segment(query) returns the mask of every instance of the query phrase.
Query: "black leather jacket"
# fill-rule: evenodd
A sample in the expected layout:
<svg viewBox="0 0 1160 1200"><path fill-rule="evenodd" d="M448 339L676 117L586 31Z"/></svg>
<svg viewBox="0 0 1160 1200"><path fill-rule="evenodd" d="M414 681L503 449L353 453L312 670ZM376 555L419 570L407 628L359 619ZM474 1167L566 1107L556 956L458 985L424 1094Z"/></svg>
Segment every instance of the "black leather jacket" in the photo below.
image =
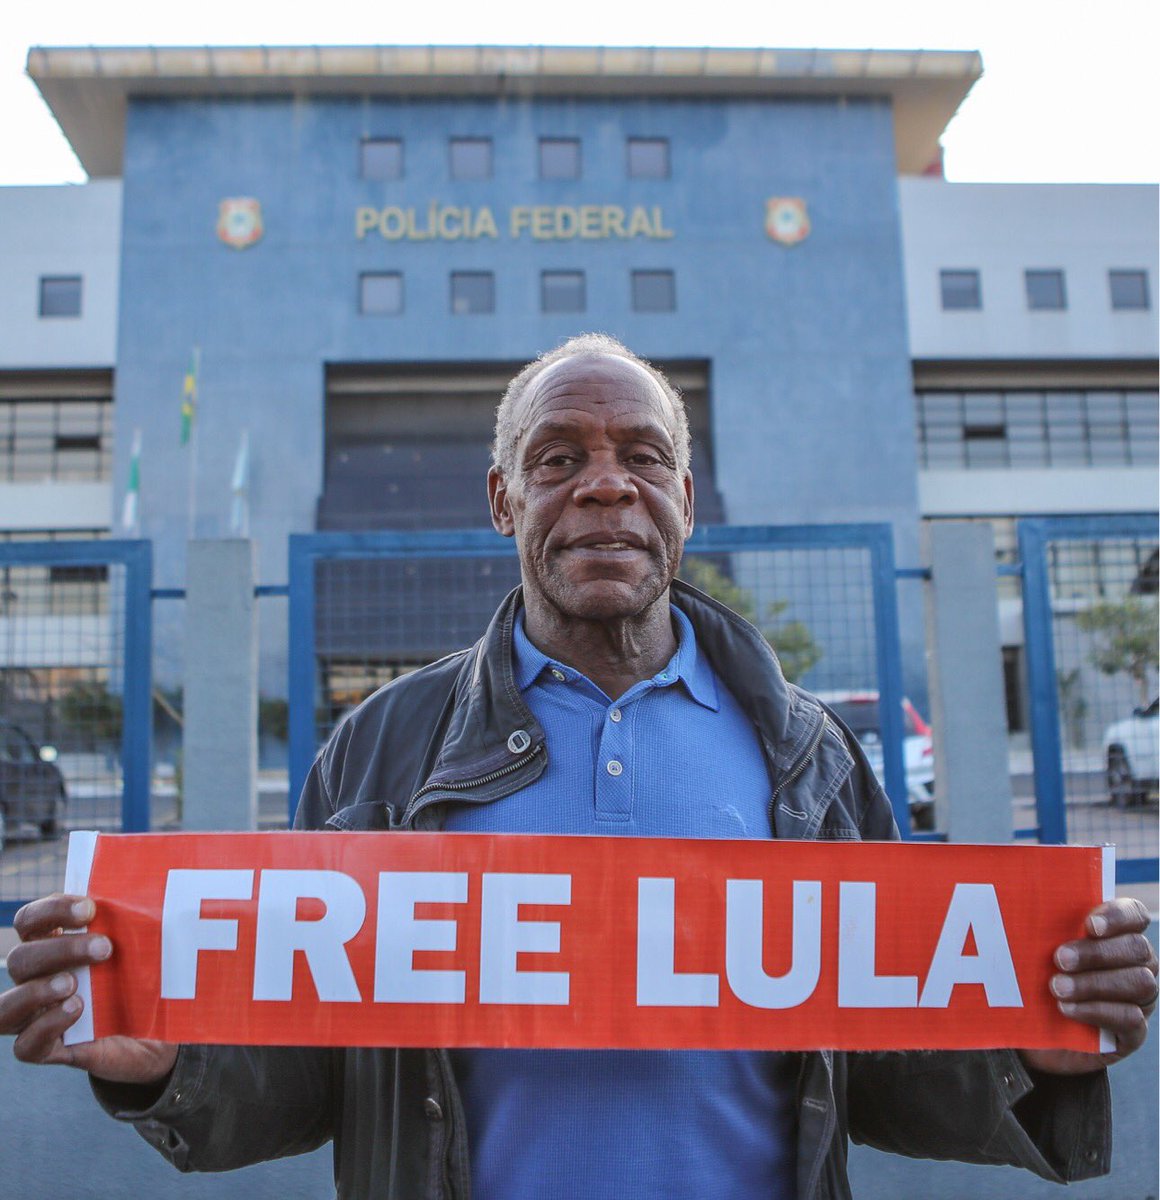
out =
<svg viewBox="0 0 1160 1200"><path fill-rule="evenodd" d="M99 1100L182 1170L222 1170L312 1149L333 1138L337 1194L343 1200L389 1197L411 1200L468 1200L470 1183L464 1115L446 1051L437 1050L315 1049L184 1046L164 1093L155 1100L136 1089L94 1083ZM1110 1105L1105 1074L1033 1081L1014 1051L854 1054L821 1051L801 1055L798 1095L798 1195L801 1200L848 1200L847 1137L911 1156L1021 1165L1055 1181L1084 1178L1110 1169ZM479 643L380 689L342 722L313 765L295 821L301 829L439 829L446 801L486 803L532 782L547 764L544 735L524 703L512 673L512 628L521 595L509 595ZM898 836L887 800L852 735L809 694L787 683L762 634L720 604L678 581L671 597L694 625L698 644L757 728L770 773L772 825L777 838L886 841Z"/></svg>

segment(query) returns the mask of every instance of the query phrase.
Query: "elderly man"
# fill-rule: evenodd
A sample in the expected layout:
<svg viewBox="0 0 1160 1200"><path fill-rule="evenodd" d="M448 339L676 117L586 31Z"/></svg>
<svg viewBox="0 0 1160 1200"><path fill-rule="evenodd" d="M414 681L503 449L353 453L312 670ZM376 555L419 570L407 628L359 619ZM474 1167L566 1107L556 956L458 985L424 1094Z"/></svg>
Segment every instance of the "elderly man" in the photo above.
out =
<svg viewBox="0 0 1160 1200"><path fill-rule="evenodd" d="M8 960L16 986L0 999L0 1031L15 1032L18 1058L86 1067L100 1101L183 1169L221 1169L313 1148L332 1138L340 1197L468 1197L499 1198L675 1197L833 1200L850 1195L845 1167L847 1135L908 1154L1019 1164L1051 1179L1079 1178L1109 1167L1108 1095L1103 1065L1139 1047L1156 997L1156 960L1143 933L1148 916L1134 900L1105 904L1090 914L1087 937L1059 948L1052 990L1066 1014L1114 1033L1119 1053L1107 1057L1028 1051L908 1054L321 1050L171 1046L116 1038L66 1049L59 1039L79 1012L73 970L114 952L103 937L49 935L81 926L93 913L90 901L57 896L30 904L16 919L23 941ZM488 489L494 526L518 544L523 586L505 601L478 644L383 688L342 723L314 765L297 816L302 828L480 830L711 837L882 839L898 836L885 798L852 737L809 695L786 683L762 635L725 608L673 579L694 521L688 426L680 400L661 375L609 338L586 335L522 370L500 404Z"/></svg>

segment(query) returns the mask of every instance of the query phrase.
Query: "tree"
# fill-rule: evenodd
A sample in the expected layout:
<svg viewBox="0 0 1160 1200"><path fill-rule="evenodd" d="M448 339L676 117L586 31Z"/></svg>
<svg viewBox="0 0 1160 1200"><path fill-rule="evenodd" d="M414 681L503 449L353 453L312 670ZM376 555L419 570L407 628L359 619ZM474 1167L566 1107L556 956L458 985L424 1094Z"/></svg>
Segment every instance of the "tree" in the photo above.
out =
<svg viewBox="0 0 1160 1200"><path fill-rule="evenodd" d="M788 607L788 601L778 600L766 605L764 619L758 619L757 607L751 592L739 586L714 564L701 558L687 558L679 571L682 578L758 627L777 655L784 674L789 681L796 682L821 659L823 652L813 639L808 627L801 621L776 622Z"/></svg>
<svg viewBox="0 0 1160 1200"><path fill-rule="evenodd" d="M1076 625L1081 630L1094 635L1095 643L1089 654L1090 661L1101 672L1109 676L1127 673L1137 684L1141 706L1150 701L1149 675L1157 670L1160 645L1157 605L1133 596L1127 596L1120 602L1102 601L1076 614Z"/></svg>
<svg viewBox="0 0 1160 1200"><path fill-rule="evenodd" d="M111 692L103 682L84 682L75 685L61 697L60 709L63 722L74 729L90 748L118 743L121 736L123 709L121 697Z"/></svg>

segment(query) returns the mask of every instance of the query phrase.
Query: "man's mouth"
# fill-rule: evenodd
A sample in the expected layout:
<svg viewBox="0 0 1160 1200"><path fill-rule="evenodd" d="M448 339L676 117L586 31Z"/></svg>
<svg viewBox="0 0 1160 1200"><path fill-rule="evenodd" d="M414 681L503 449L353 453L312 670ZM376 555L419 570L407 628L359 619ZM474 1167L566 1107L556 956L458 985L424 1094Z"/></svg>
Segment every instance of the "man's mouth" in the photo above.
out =
<svg viewBox="0 0 1160 1200"><path fill-rule="evenodd" d="M618 551L638 550L644 548L642 540L634 535L618 532L614 534L596 534L578 538L571 542L569 548L575 550L589 550L613 552Z"/></svg>

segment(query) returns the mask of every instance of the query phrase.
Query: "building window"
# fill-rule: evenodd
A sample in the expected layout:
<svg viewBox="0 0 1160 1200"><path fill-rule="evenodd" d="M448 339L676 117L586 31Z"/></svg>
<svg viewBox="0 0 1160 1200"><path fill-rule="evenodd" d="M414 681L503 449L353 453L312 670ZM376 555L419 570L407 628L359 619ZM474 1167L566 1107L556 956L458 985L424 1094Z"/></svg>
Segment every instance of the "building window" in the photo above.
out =
<svg viewBox="0 0 1160 1200"><path fill-rule="evenodd" d="M490 272L453 272L451 276L451 312L456 315L481 314L493 313L495 309L495 295L494 274Z"/></svg>
<svg viewBox="0 0 1160 1200"><path fill-rule="evenodd" d="M493 147L491 138L452 138L449 143L450 161L450 173L452 179L466 181L491 179L493 172Z"/></svg>
<svg viewBox="0 0 1160 1200"><path fill-rule="evenodd" d="M402 274L397 272L360 273L359 312L365 315L400 315L403 311L403 281Z"/></svg>
<svg viewBox="0 0 1160 1200"><path fill-rule="evenodd" d="M25 561L6 565L0 573L0 616L30 619L45 617L101 616L109 612L110 589L115 595L123 593L123 568L104 564L50 564ZM76 672L95 668L37 668L7 672L10 695L24 693L27 699L42 702L77 682ZM10 545L31 542L97 541L108 538L108 530L40 530L0 531L0 544ZM49 686L50 682L64 683L63 689Z"/></svg>
<svg viewBox="0 0 1160 1200"><path fill-rule="evenodd" d="M362 178L374 180L398 180L403 178L403 141L398 138L368 138L361 139L360 150L360 173Z"/></svg>
<svg viewBox="0 0 1160 1200"><path fill-rule="evenodd" d="M1131 595L1149 594L1149 575L1156 551L1156 540L1114 540L1086 541L1066 539L1047 543L1047 562L1049 584L1053 601L1104 601L1119 602Z"/></svg>
<svg viewBox="0 0 1160 1200"><path fill-rule="evenodd" d="M1146 310L1150 308L1150 302L1146 272L1141 270L1110 270L1109 281L1112 309L1117 310Z"/></svg>
<svg viewBox="0 0 1160 1200"><path fill-rule="evenodd" d="M543 271L541 277L541 310L545 313L577 313L585 311L586 301L585 274L579 271Z"/></svg>
<svg viewBox="0 0 1160 1200"><path fill-rule="evenodd" d="M1026 270L1024 274L1027 305L1030 310L1039 311L1059 311L1067 308L1064 274L1062 270L1053 269L1049 270Z"/></svg>
<svg viewBox="0 0 1160 1200"><path fill-rule="evenodd" d="M107 397L88 399L0 399L0 482L101 482L110 479L112 436L112 405Z"/></svg>
<svg viewBox="0 0 1160 1200"><path fill-rule="evenodd" d="M39 316L44 317L80 317L82 308L82 276L41 276L39 286Z"/></svg>
<svg viewBox="0 0 1160 1200"><path fill-rule="evenodd" d="M540 178L546 180L574 180L581 178L581 147L580 140L576 138L541 138L539 142L539 168Z"/></svg>
<svg viewBox="0 0 1160 1200"><path fill-rule="evenodd" d="M632 309L638 312L670 312L676 310L675 280L674 273L670 270L643 270L632 272Z"/></svg>
<svg viewBox="0 0 1160 1200"><path fill-rule="evenodd" d="M923 468L998 468L1154 466L1160 449L1158 430L1158 394L1154 391L1092 390L1070 391L925 392L917 395L919 457Z"/></svg>
<svg viewBox="0 0 1160 1200"><path fill-rule="evenodd" d="M941 270L940 275L941 301L943 310L981 310L981 286L980 273L976 270Z"/></svg>
<svg viewBox="0 0 1160 1200"><path fill-rule="evenodd" d="M665 138L628 138L627 143L627 169L629 178L638 179L666 179L670 177L670 163L669 140Z"/></svg>
<svg viewBox="0 0 1160 1200"><path fill-rule="evenodd" d="M967 466L981 468L1004 465L1006 428L1001 395L993 393L981 393L964 396L963 404L963 442Z"/></svg>

